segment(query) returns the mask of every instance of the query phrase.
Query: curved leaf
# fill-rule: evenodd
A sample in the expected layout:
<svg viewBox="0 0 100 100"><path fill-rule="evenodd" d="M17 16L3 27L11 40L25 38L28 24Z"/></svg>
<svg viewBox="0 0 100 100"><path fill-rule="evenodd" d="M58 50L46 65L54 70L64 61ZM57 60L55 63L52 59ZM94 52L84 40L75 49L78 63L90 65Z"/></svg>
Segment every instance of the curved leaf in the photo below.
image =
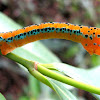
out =
<svg viewBox="0 0 100 100"><path fill-rule="evenodd" d="M83 82L88 84L93 85L97 87L100 87L100 66L94 67L96 68L88 69L82 69L74 67L73 66L61 63L53 63L53 64L56 68L58 70L64 74L72 78L73 78L78 81ZM100 99L100 95L93 94L93 96L98 97L96 98Z"/></svg>

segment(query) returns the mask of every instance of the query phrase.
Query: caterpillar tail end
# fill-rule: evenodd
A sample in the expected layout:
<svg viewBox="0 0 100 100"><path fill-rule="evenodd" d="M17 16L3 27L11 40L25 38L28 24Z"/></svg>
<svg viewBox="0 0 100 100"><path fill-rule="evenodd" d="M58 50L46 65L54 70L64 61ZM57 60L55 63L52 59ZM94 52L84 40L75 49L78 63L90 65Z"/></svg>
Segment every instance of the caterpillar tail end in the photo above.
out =
<svg viewBox="0 0 100 100"><path fill-rule="evenodd" d="M91 55L96 54L96 55L100 55L100 47L94 47L90 45L87 46L86 44L82 43L82 44L84 48L84 50L85 48L87 52Z"/></svg>

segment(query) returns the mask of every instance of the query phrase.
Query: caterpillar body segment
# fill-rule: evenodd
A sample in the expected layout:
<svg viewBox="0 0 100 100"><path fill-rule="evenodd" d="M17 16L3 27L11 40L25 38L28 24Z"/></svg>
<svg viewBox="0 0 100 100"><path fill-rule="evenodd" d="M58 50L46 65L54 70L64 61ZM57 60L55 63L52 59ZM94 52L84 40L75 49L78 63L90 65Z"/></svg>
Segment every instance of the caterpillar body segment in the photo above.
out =
<svg viewBox="0 0 100 100"><path fill-rule="evenodd" d="M46 22L48 23L42 23L38 25L37 24L26 27L22 28L24 29L19 29L15 31L3 33L0 33L0 48L3 55L5 55L9 53L18 47L25 45L25 44L39 40L48 39L57 38L62 39L71 40L75 42L81 43L83 46L91 55L94 54L100 55L100 28L84 26L80 25L76 25L68 23L51 22Z"/></svg>

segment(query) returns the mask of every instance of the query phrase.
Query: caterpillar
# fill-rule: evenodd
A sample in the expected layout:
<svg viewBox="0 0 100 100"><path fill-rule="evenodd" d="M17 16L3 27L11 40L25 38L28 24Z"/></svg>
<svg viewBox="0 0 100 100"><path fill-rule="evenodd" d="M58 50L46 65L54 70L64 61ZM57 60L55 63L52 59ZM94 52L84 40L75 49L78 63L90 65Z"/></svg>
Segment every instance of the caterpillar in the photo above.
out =
<svg viewBox="0 0 100 100"><path fill-rule="evenodd" d="M57 38L71 40L75 42L81 43L86 50L91 55L93 54L100 55L100 28L92 27L85 26L72 24L68 23L54 22L45 22L45 23L30 25L32 26L25 27L21 29L15 30L17 31L12 31L4 33L0 33L0 46L1 52L4 56L5 55L9 53L18 47L25 45L25 44L39 40L48 39Z"/></svg>

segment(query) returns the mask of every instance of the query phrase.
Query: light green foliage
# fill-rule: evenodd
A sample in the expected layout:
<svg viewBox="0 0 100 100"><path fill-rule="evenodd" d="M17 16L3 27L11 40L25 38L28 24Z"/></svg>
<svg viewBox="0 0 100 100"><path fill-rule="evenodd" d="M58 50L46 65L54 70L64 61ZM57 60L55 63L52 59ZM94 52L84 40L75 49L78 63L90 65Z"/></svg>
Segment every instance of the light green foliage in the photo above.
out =
<svg viewBox="0 0 100 100"><path fill-rule="evenodd" d="M0 93L0 100L6 100L4 96Z"/></svg>
<svg viewBox="0 0 100 100"><path fill-rule="evenodd" d="M77 81L80 81L85 83L89 83L90 85L94 85L100 87L100 81L99 76L100 78L100 72L99 74L100 67L99 67L92 69L88 70L76 68L72 66L66 64L62 64L60 60L58 58L39 42L35 42L30 44L29 44L22 47L16 49L11 53L6 56L7 57L13 60L22 65L25 65L22 67L26 67L30 73L28 76L29 82L29 87L28 85L29 91L29 93L27 90L27 97L25 96L23 96L19 99L22 100L27 100L27 98L34 99L40 98L39 97L39 95L43 95L40 90L44 90L47 95L48 93L48 97L50 97L52 92L51 91L49 87L49 93L48 91L48 87L43 89L41 88L40 84L42 84L38 81L40 81L52 88L58 95L61 98L59 99L68 100L77 100L77 98L68 90L72 90L75 88L69 86L65 84L52 79L50 79L56 75L60 76L58 77L54 78L63 82L63 79L58 78L62 75L64 76L65 80L66 79L70 77L65 77L64 75L69 76ZM1 27L4 27L6 31L12 30L20 28L18 25L11 20L1 13L0 14L0 20L3 20L1 21L0 22L0 26L2 30L3 28ZM41 73L39 70L34 69L34 61L36 61L40 63L48 63L42 66L46 69L48 69L46 73L43 69ZM55 71L56 72L54 76L51 76L51 78L49 78L50 76L49 72L53 73L53 75ZM49 66L52 64L48 64L50 63L54 63L53 65L54 66ZM98 95L94 95L98 98L100 97ZM49 77L44 76L46 75L49 75ZM34 76L35 78L31 77ZM90 92L94 93L93 91ZM96 90L97 89L93 90L96 91ZM76 51L77 53L77 48ZM31 74L32 76L29 75ZM57 62L55 63L53 62ZM51 69L49 68L51 67ZM6 23L7 22L9 23ZM81 84L80 85L81 87Z"/></svg>

